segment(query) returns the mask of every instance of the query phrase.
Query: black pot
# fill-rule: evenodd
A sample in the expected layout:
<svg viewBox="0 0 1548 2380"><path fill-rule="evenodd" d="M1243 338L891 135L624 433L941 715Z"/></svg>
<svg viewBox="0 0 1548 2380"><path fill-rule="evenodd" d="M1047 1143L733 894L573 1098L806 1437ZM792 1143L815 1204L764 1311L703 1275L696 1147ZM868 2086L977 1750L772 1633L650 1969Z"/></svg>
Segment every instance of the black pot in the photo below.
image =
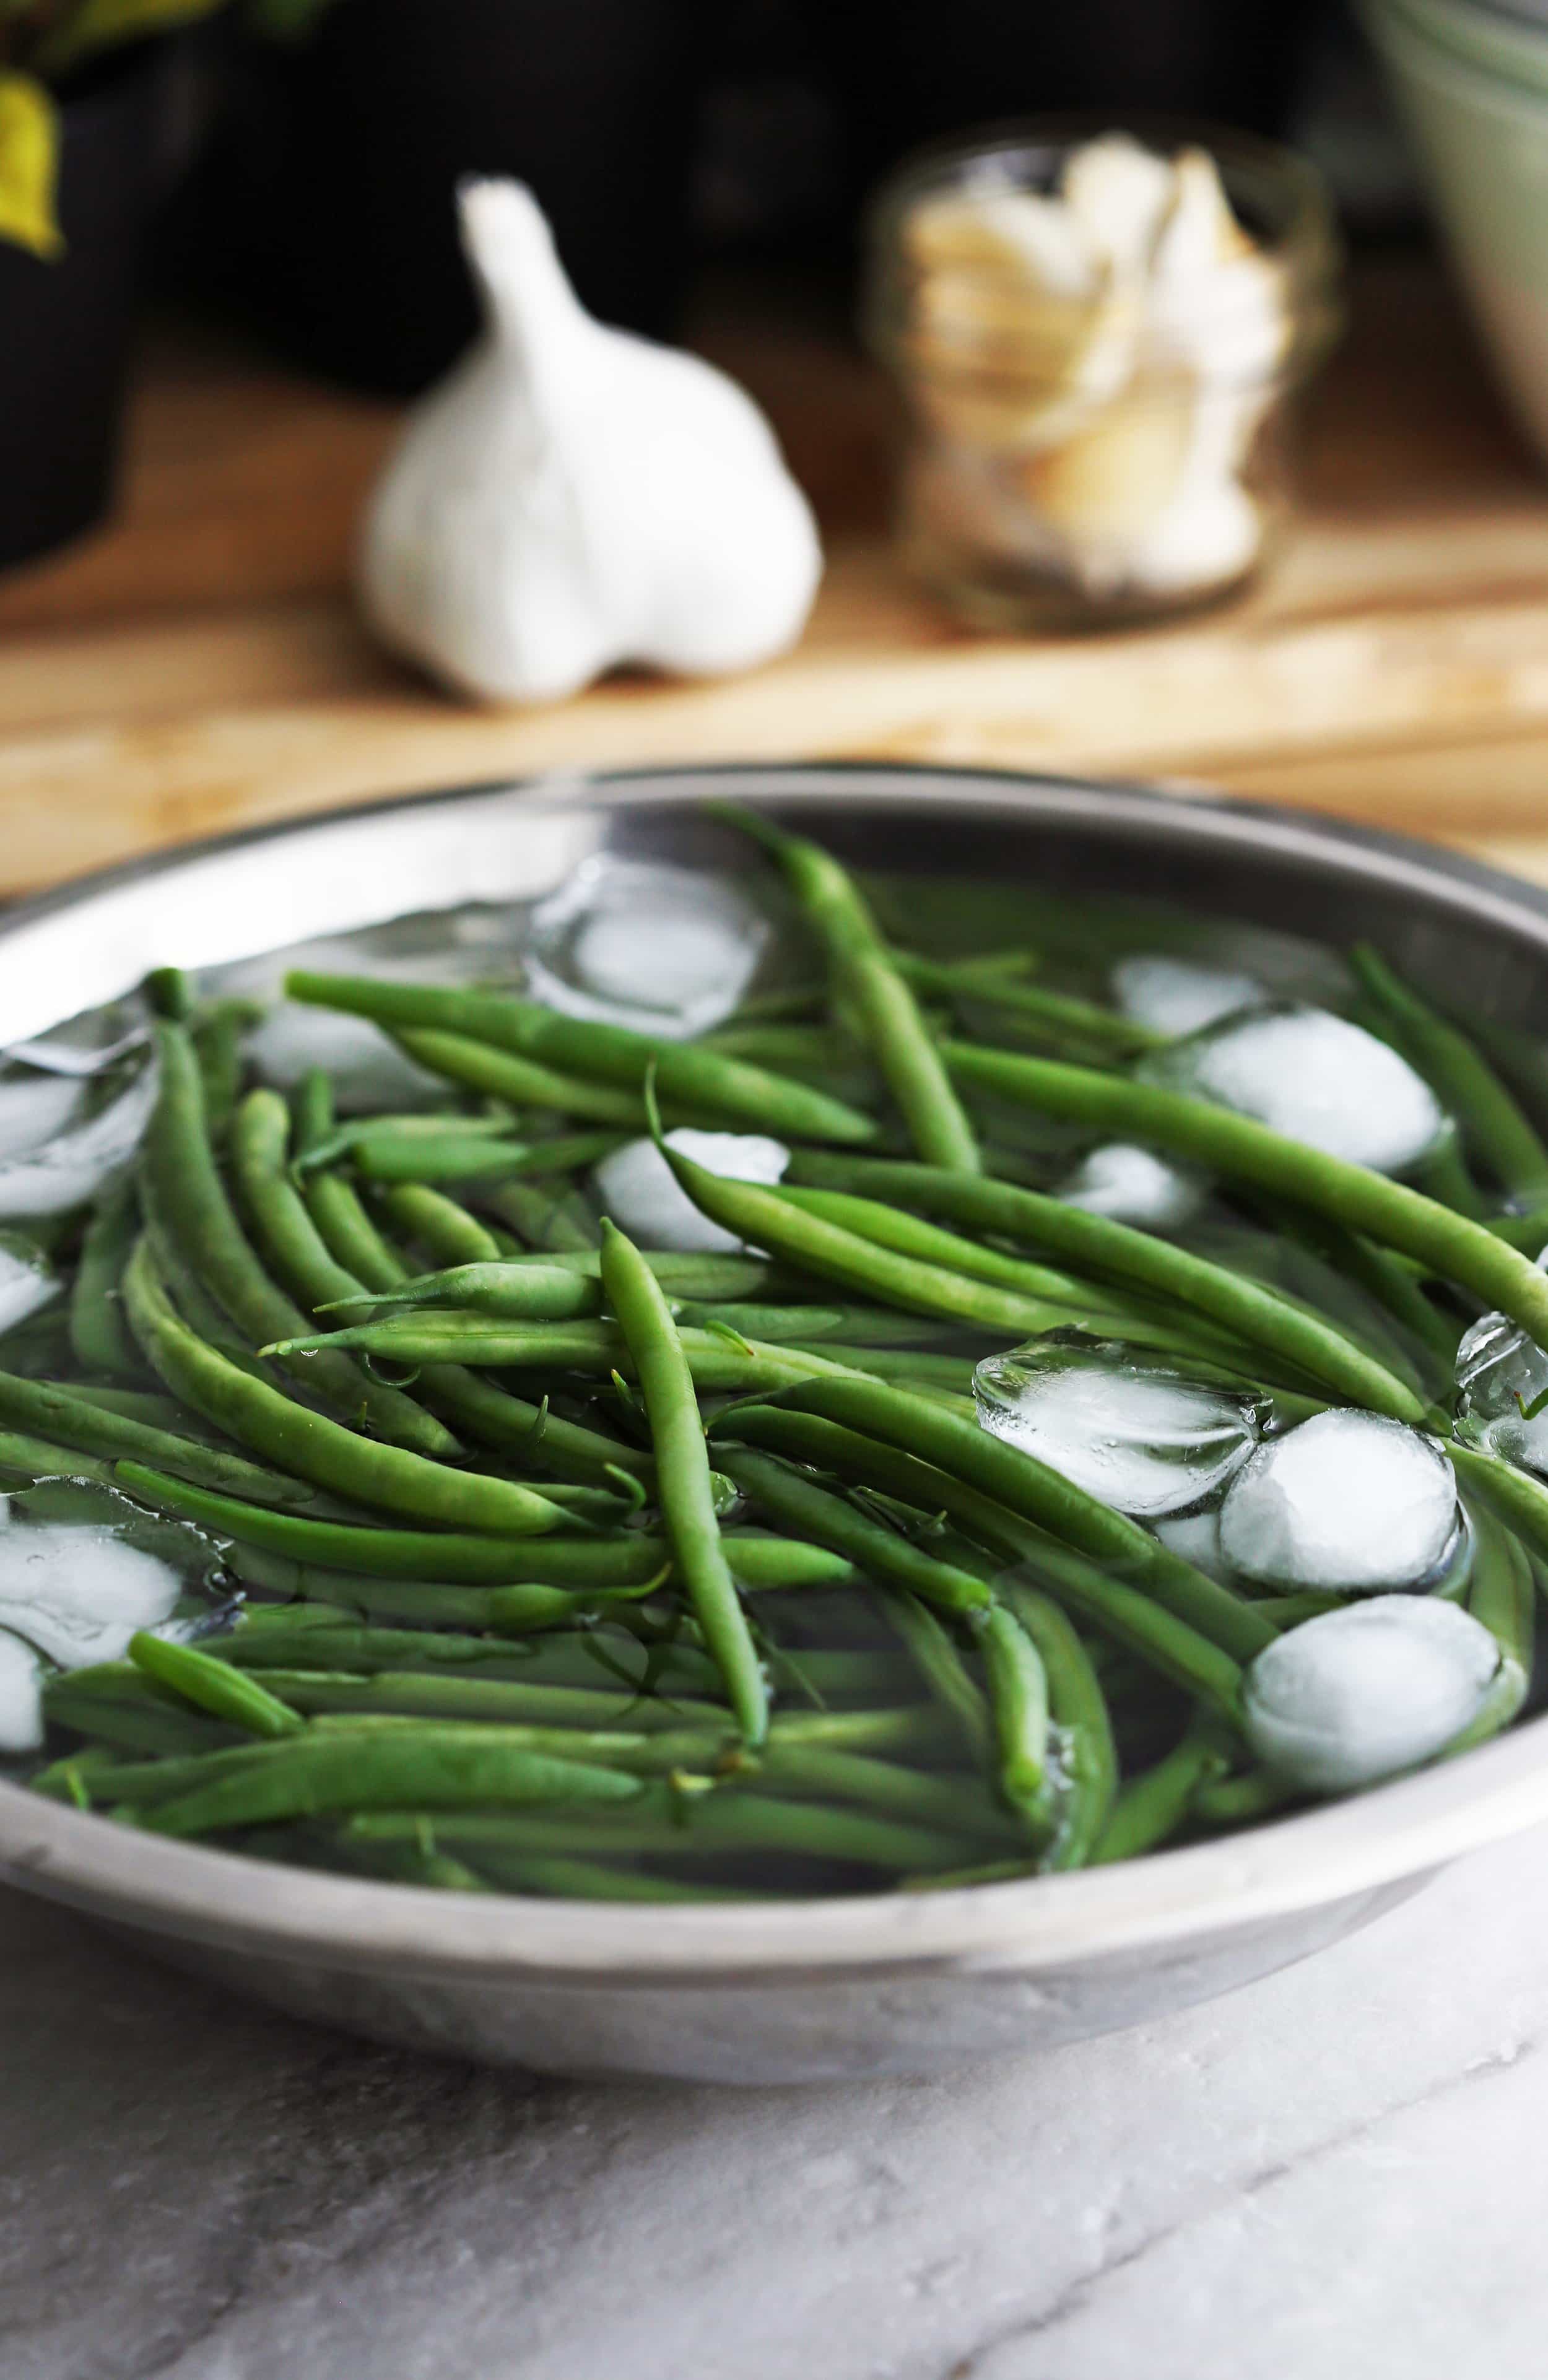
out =
<svg viewBox="0 0 1548 2380"><path fill-rule="evenodd" d="M845 99L855 170L867 180L920 141L993 120L1077 110L1108 110L1117 119L1140 112L1205 119L1272 134L1281 128L1294 94L1300 45L1319 0L1074 0L1074 5L1041 5L1035 0L806 0L813 38L822 44Z"/></svg>
<svg viewBox="0 0 1548 2380"><path fill-rule="evenodd" d="M126 59L88 91L64 102L57 210L67 246L61 257L49 262L0 240L0 567L44 552L79 535L100 520L111 499L126 376L145 233L156 194L160 55L148 51Z"/></svg>
<svg viewBox="0 0 1548 2380"><path fill-rule="evenodd" d="M467 174L512 174L531 185L552 221L561 256L585 303L603 320L652 333L669 326L685 261L687 194L696 99L694 70L699 0L333 0L309 41L293 47L248 50L229 122L213 155L201 211L215 225L224 292L258 312L289 350L351 385L411 394L445 370L475 330L473 290L457 243L454 191Z"/></svg>

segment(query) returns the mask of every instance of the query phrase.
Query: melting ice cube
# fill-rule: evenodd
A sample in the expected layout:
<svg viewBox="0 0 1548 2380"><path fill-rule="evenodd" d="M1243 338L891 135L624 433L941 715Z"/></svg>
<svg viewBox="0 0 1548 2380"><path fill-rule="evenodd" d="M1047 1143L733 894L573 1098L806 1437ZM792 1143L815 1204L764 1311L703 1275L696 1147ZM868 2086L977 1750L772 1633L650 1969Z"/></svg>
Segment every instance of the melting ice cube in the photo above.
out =
<svg viewBox="0 0 1548 2380"><path fill-rule="evenodd" d="M110 1527L96 1524L40 1526L12 1524L0 1528L0 1629L11 1630L66 1669L122 1658L135 1631L153 1627L169 1617L182 1589L177 1572L170 1563L124 1542Z"/></svg>
<svg viewBox="0 0 1548 2380"><path fill-rule="evenodd" d="M769 931L764 921L732 883L698 871L603 855L589 860L532 915L534 940L526 958L531 996L571 1015L609 1021L657 1035L684 1038L709 1029L735 1009L758 963Z"/></svg>
<svg viewBox="0 0 1548 2380"><path fill-rule="evenodd" d="M1503 1313L1485 1314L1465 1333L1458 1347L1456 1376L1458 1437L1543 1476L1548 1476L1548 1354Z"/></svg>
<svg viewBox="0 0 1548 2380"><path fill-rule="evenodd" d="M16 1636L0 1630L0 1754L14 1755L36 1749L43 1743L44 1731L42 1699L43 1668L34 1649Z"/></svg>
<svg viewBox="0 0 1548 2380"><path fill-rule="evenodd" d="M1292 1783L1310 1792L1327 1794L1354 1791L1416 1766L1443 1750L1476 1718L1500 1666L1497 1641L1471 1615L1444 1598L1385 1595L1310 1620L1277 1638L1248 1668L1245 1694L1245 1732L1257 1757Z"/></svg>
<svg viewBox="0 0 1548 2380"><path fill-rule="evenodd" d="M60 1214L87 1202L126 1164L138 1148L155 1102L158 1069L147 1062L128 1087L87 1121L63 1132L28 1154L0 1165L0 1218Z"/></svg>
<svg viewBox="0 0 1548 2380"><path fill-rule="evenodd" d="M1442 1141L1447 1121L1429 1087L1397 1052L1373 1036L1329 1011L1301 1004L1283 1004L1220 1022L1141 1059L1135 1069L1139 1078L1214 1101L1334 1156L1389 1173L1419 1162Z"/></svg>
<svg viewBox="0 0 1548 2380"><path fill-rule="evenodd" d="M1278 1587L1361 1594L1421 1587L1438 1577L1457 1549L1460 1524L1455 1475L1435 1440L1393 1419L1342 1408L1320 1414L1260 1447L1229 1489L1221 1512L1221 1549L1233 1571L1242 1577Z"/></svg>
<svg viewBox="0 0 1548 2380"><path fill-rule="evenodd" d="M1139 953L1121 960L1113 971L1113 990L1121 1012L1137 1022L1171 1038L1184 1037L1266 1000L1263 985L1245 972L1183 961L1164 953Z"/></svg>
<svg viewBox="0 0 1548 2380"><path fill-rule="evenodd" d="M1143 1520L1180 1512L1206 1501L1249 1460L1257 1440L1261 1412L1255 1400L1193 1380L1140 1349L1072 1330L1057 1330L979 1364L973 1378L980 1425L1054 1469L1074 1485L1122 1512Z"/></svg>
<svg viewBox="0 0 1548 2380"><path fill-rule="evenodd" d="M643 1248L689 1253L725 1253L738 1250L746 1244L699 1211L677 1182L667 1162L651 1140L641 1138L615 1150L596 1167L591 1179L607 1214ZM789 1162L790 1150L769 1136L713 1133L680 1126L664 1135L666 1144L708 1171L730 1179L769 1185L780 1182Z"/></svg>
<svg viewBox="0 0 1548 2380"><path fill-rule="evenodd" d="M56 1135L76 1118L85 1102L86 1087L80 1079L59 1075L19 1073L0 1083L0 1162L7 1164L30 1153Z"/></svg>
<svg viewBox="0 0 1548 2380"><path fill-rule="evenodd" d="M1057 1194L1062 1201L1098 1215L1140 1227L1159 1231L1181 1227L1198 1212L1203 1202L1203 1189L1195 1178L1136 1145L1113 1142L1089 1152Z"/></svg>
<svg viewBox="0 0 1548 2380"><path fill-rule="evenodd" d="M59 1293L61 1282L41 1253L28 1243L0 1232L0 1334L16 1327Z"/></svg>

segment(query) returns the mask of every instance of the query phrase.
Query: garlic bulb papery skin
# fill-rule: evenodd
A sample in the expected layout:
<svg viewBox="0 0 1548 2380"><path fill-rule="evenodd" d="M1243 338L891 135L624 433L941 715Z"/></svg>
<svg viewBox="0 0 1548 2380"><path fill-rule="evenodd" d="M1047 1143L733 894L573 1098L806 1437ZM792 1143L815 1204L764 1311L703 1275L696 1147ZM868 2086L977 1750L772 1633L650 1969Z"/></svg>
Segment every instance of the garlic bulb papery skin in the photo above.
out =
<svg viewBox="0 0 1548 2380"><path fill-rule="evenodd" d="M529 189L510 180L466 183L458 198L463 242L486 309L485 328L465 358L415 409L368 505L359 577L365 613L386 643L464 693L493 701L555 701L625 662L687 675L728 674L769 661L798 638L821 577L822 552L812 516L756 405L724 374L699 358L601 325L584 311L564 274L545 219Z"/></svg>

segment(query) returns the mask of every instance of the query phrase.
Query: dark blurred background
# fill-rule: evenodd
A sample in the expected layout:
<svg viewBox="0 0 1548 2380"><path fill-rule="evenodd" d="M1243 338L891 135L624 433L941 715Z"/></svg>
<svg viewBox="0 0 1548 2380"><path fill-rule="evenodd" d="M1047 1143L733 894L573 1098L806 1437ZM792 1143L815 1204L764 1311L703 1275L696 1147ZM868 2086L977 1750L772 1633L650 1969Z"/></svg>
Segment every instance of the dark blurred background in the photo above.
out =
<svg viewBox="0 0 1548 2380"><path fill-rule="evenodd" d="M219 24L185 66L185 114L200 152L163 242L164 275L258 318L292 353L354 383L402 394L425 384L471 334L472 301L455 248L449 190L462 171L514 171L535 185L583 298L603 318L658 334L673 330L693 265L708 259L787 260L842 275L851 265L865 194L902 154L931 137L1013 115L1081 109L1175 114L1274 133L1306 145L1332 175L1353 229L1387 234L1413 218L1408 179L1371 61L1346 9L1326 0L1081 0L1079 7L1042 8L1017 0L330 0L303 37L278 43Z"/></svg>

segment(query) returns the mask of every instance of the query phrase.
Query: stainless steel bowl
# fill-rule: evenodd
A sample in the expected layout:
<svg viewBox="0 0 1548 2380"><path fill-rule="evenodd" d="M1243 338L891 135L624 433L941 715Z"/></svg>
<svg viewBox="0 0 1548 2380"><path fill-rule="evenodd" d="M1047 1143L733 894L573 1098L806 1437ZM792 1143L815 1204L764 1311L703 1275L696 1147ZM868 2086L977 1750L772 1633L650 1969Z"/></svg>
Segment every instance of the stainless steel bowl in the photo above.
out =
<svg viewBox="0 0 1548 2380"><path fill-rule="evenodd" d="M437 1894L286 1868L131 1831L0 1785L0 1875L109 1922L146 1948L289 2010L382 2038L542 2070L768 2082L928 2070L984 2055L1056 2045L1199 2001L1308 1954L1396 1903L1448 1860L1548 1815L1548 1717L1457 1761L1359 1798L1231 1839L1089 1873L938 1894L666 1910ZM0 921L0 1038L12 1042L126 990L153 964L209 965L422 910L539 895L600 846L690 859L725 857L725 837L695 806L716 791L786 807L849 857L920 873L921 902L941 875L984 875L1080 891L1136 891L1336 941L1370 932L1424 978L1460 986L1498 1016L1541 1027L1548 1014L1548 898L1447 854L1320 820L1119 787L969 772L859 767L675 771L457 793L225 842L126 868L33 904Z"/></svg>

